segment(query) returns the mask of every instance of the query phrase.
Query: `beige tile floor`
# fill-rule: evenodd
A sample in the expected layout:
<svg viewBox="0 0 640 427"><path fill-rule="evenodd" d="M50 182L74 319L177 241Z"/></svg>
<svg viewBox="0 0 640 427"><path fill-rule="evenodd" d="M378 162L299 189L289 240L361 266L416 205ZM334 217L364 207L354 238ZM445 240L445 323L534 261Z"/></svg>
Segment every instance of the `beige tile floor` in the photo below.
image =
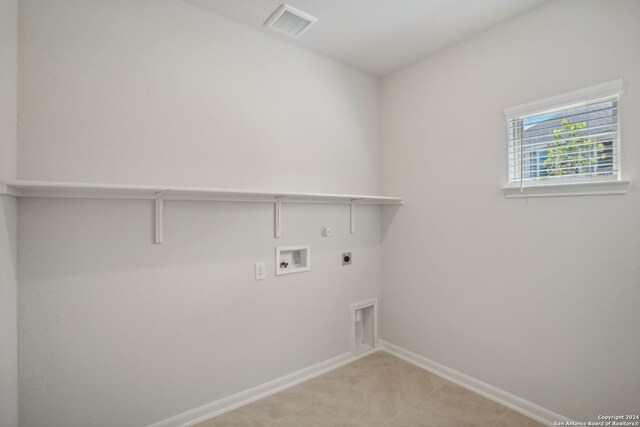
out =
<svg viewBox="0 0 640 427"><path fill-rule="evenodd" d="M543 425L503 406L382 351L379 351L342 367L280 392L200 423L196 427L250 426L291 427L344 427L373 426L406 427L420 426L431 427L509 427L513 426L536 427Z"/></svg>

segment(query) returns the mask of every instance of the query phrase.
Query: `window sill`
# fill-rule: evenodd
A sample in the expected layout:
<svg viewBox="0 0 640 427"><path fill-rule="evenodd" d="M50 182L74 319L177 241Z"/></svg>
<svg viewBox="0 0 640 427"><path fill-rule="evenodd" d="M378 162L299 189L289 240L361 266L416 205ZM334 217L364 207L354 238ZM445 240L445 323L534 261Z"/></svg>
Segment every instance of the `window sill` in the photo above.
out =
<svg viewBox="0 0 640 427"><path fill-rule="evenodd" d="M603 195L622 194L626 194L631 186L631 181L609 181L591 182L551 184L532 186L526 186L521 189L520 187L503 187L502 189L506 198L552 197L569 196Z"/></svg>

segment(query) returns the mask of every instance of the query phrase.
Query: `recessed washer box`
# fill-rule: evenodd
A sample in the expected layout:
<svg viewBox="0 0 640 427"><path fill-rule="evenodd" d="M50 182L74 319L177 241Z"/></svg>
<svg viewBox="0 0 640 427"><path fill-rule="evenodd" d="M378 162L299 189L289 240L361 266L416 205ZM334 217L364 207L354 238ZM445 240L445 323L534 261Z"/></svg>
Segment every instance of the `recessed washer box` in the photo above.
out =
<svg viewBox="0 0 640 427"><path fill-rule="evenodd" d="M288 274L309 271L311 270L311 261L310 246L288 246L284 247L276 247L276 275Z"/></svg>

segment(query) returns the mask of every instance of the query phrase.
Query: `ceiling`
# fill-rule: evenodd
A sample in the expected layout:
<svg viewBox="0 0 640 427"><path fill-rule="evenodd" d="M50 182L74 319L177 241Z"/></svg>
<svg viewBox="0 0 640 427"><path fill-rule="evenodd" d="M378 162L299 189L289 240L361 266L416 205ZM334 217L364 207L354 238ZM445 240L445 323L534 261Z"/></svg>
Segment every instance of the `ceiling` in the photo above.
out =
<svg viewBox="0 0 640 427"><path fill-rule="evenodd" d="M506 19L538 5L548 0L183 0L191 4L254 28L264 33L325 55L377 76L382 76ZM283 1L318 18L318 22L307 32L298 38L287 37L264 27L263 23Z"/></svg>

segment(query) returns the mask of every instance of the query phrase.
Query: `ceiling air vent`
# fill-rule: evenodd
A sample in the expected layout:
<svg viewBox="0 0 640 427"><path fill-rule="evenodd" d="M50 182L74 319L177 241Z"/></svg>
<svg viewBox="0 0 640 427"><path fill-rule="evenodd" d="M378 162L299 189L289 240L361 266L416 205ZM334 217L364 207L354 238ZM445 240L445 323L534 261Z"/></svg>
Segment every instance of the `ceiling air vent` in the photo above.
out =
<svg viewBox="0 0 640 427"><path fill-rule="evenodd" d="M318 19L291 6L283 3L267 20L264 24L267 27L292 37L298 37L310 28Z"/></svg>

